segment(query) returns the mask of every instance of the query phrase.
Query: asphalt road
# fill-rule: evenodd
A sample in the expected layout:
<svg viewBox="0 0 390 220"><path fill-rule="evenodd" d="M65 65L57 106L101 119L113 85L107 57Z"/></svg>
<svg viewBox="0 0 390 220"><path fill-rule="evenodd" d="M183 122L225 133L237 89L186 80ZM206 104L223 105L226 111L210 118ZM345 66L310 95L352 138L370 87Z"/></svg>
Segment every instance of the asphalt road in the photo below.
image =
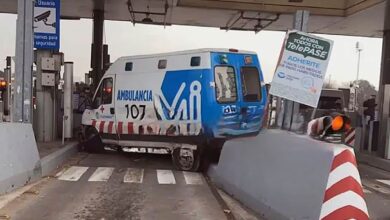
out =
<svg viewBox="0 0 390 220"><path fill-rule="evenodd" d="M358 166L364 189L366 203L367 203L370 219L374 220L390 220L390 173L377 168L373 167L363 164L359 164Z"/></svg>
<svg viewBox="0 0 390 220"><path fill-rule="evenodd" d="M174 170L169 155L162 155L107 152L103 154L94 154L80 153L73 157L62 167L58 169L57 175L44 179L23 194L0 209L0 219L30 220L35 219L45 220L58 219L64 220L71 219L97 219L101 220L118 219L147 219L200 220L228 219L223 210L223 205L214 195L204 176L199 173L189 173ZM390 220L390 173L364 164L359 164L359 169L364 189L365 197L371 219ZM256 219L249 217L244 217L236 219Z"/></svg>
<svg viewBox="0 0 390 220"><path fill-rule="evenodd" d="M63 168L59 169L58 175L45 179L24 194L0 209L0 218L10 216L12 220L51 219L136 219L150 220L159 219L190 220L201 219L206 220L227 219L221 205L213 194L203 175L199 173L188 173L174 170L169 155L160 155L108 152L104 154L92 154L80 153L71 159Z"/></svg>

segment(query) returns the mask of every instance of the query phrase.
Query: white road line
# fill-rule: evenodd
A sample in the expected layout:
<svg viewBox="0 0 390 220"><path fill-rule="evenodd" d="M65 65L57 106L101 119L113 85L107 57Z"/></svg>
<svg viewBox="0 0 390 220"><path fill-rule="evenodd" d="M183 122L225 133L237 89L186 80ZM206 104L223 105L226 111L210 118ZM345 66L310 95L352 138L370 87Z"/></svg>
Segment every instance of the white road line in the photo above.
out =
<svg viewBox="0 0 390 220"><path fill-rule="evenodd" d="M63 173L58 177L59 180L72 181L78 181L81 177L88 169L88 167L72 166Z"/></svg>
<svg viewBox="0 0 390 220"><path fill-rule="evenodd" d="M377 181L387 185L390 186L390 180L377 179Z"/></svg>
<svg viewBox="0 0 390 220"><path fill-rule="evenodd" d="M123 181L126 183L141 183L143 182L144 170L145 169L129 168L128 168Z"/></svg>
<svg viewBox="0 0 390 220"><path fill-rule="evenodd" d="M371 191L365 188L363 188L363 192L366 194L368 194L373 193Z"/></svg>
<svg viewBox="0 0 390 220"><path fill-rule="evenodd" d="M202 177L202 175L200 173L190 172L183 171L183 173L185 180L186 184L193 185L199 185L203 184Z"/></svg>
<svg viewBox="0 0 390 220"><path fill-rule="evenodd" d="M368 189L369 187L371 191L375 191L380 193L389 195L390 194L390 190L386 187L382 186L377 182L373 180L363 179L362 182L363 180L363 184L365 187L366 185Z"/></svg>
<svg viewBox="0 0 390 220"><path fill-rule="evenodd" d="M108 181L114 170L114 168L110 167L98 167L88 180L88 181L93 182L104 182Z"/></svg>
<svg viewBox="0 0 390 220"><path fill-rule="evenodd" d="M161 184L176 184L175 178L172 171L170 170L157 170L157 175L158 183Z"/></svg>

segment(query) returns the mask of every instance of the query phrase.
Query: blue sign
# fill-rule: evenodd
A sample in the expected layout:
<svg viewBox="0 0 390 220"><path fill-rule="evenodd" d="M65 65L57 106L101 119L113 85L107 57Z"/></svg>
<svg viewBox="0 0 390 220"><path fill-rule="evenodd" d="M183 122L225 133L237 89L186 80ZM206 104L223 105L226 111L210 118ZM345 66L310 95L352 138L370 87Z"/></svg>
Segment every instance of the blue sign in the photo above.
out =
<svg viewBox="0 0 390 220"><path fill-rule="evenodd" d="M37 49L42 49L59 50L60 44L60 0L36 0L34 10L34 47Z"/></svg>

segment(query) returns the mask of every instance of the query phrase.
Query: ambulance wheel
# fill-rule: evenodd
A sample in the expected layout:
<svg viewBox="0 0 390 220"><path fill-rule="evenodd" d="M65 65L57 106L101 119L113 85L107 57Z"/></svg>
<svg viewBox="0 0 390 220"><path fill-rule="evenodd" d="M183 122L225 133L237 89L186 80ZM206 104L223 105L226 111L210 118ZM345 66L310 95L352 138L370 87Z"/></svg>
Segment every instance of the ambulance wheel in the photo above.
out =
<svg viewBox="0 0 390 220"><path fill-rule="evenodd" d="M222 149L224 142L224 140L213 140L206 144L205 142L203 150L200 170L207 172L208 169L211 164L218 164L220 157Z"/></svg>
<svg viewBox="0 0 390 220"><path fill-rule="evenodd" d="M103 144L99 135L96 129L92 127L88 127L90 128L86 128L85 136L84 147L85 151L89 153L102 153L105 151L104 148L104 144Z"/></svg>
<svg viewBox="0 0 390 220"><path fill-rule="evenodd" d="M199 171L201 159L201 148L200 150L199 146L197 150L193 150L188 148L177 148L173 150L172 156L172 160L174 165L178 170L195 172Z"/></svg>
<svg viewBox="0 0 390 220"><path fill-rule="evenodd" d="M212 140L208 146L208 156L210 160L211 163L218 163L219 161L222 149L225 142L225 140Z"/></svg>

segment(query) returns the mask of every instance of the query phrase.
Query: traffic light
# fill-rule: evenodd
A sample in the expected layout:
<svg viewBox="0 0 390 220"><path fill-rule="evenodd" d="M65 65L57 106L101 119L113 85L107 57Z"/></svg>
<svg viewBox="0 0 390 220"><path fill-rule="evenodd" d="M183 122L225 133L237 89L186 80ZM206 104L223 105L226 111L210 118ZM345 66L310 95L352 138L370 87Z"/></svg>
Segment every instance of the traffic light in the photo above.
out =
<svg viewBox="0 0 390 220"><path fill-rule="evenodd" d="M4 80L0 79L0 91L5 91L7 88L7 82Z"/></svg>
<svg viewBox="0 0 390 220"><path fill-rule="evenodd" d="M341 114L339 114L332 116L326 116L312 120L308 125L308 134L314 138L330 142L337 143L341 143L344 135L351 127L351 121L349 117Z"/></svg>
<svg viewBox="0 0 390 220"><path fill-rule="evenodd" d="M339 133L339 134L343 133L347 131L351 128L351 121L349 117L340 114L340 115L335 116L325 130L326 134L330 135L331 134L335 134Z"/></svg>
<svg viewBox="0 0 390 220"><path fill-rule="evenodd" d="M363 107L365 107L364 111L363 112L364 115L369 116L372 118L370 119L374 119L375 115L375 108L377 104L375 102L375 98L371 98L363 102Z"/></svg>

